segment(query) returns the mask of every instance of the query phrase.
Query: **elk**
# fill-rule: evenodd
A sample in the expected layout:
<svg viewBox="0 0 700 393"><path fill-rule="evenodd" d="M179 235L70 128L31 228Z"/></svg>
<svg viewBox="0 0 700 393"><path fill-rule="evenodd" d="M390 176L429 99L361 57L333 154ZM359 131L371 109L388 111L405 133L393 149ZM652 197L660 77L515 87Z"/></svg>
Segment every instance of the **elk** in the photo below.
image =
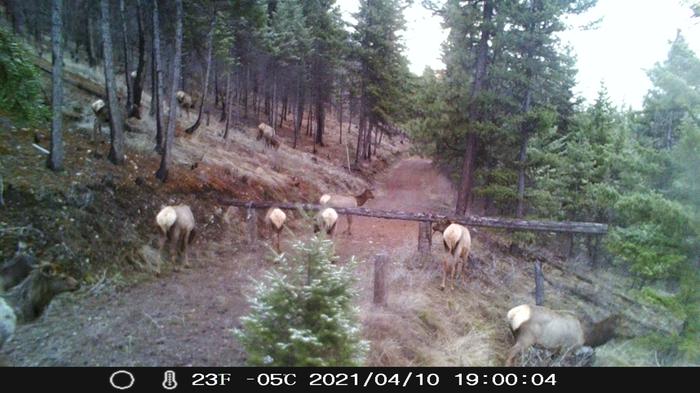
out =
<svg viewBox="0 0 700 393"><path fill-rule="evenodd" d="M18 285L5 294L1 295L5 302L12 307L16 317L17 322L22 323L30 322L38 318L54 297L62 292L78 290L79 285L78 281L74 278L68 275L58 272L56 265L49 263L43 263L38 266Z"/></svg>
<svg viewBox="0 0 700 393"><path fill-rule="evenodd" d="M95 116L93 127L93 142L96 142L97 136L101 131L101 126L109 123L110 117L109 109L106 104L102 99L98 99L91 104L91 108Z"/></svg>
<svg viewBox="0 0 700 393"><path fill-rule="evenodd" d="M278 254L281 252L280 247L280 234L284 226L286 219L286 214L280 209L275 207L271 207L267 212L265 217L265 221L272 229L275 233L276 237L275 244L275 249Z"/></svg>
<svg viewBox="0 0 700 393"><path fill-rule="evenodd" d="M162 261L162 250L167 240L170 244L170 253L174 263L176 256L176 249L179 254L184 255L184 267L190 267L187 251L188 245L194 240L195 232L195 220L189 205L177 205L175 206L164 206L159 212L156 217L156 222L161 231L161 235L159 239L159 256ZM160 271L160 260L159 262L158 271Z"/></svg>
<svg viewBox="0 0 700 393"><path fill-rule="evenodd" d="M370 199L375 197L370 189L366 189L360 194L355 196L351 196L336 194L325 194L320 197L319 202L322 205L335 208L355 208L363 205ZM346 232L350 237L351 235L352 215L346 214L346 219L348 224Z"/></svg>
<svg viewBox="0 0 700 393"><path fill-rule="evenodd" d="M338 213L332 208L324 208L317 213L314 225L314 234L323 231L327 235L333 237L335 231L336 225L338 218Z"/></svg>
<svg viewBox="0 0 700 393"><path fill-rule="evenodd" d="M274 128L264 123L260 123L257 128L258 128L258 132L256 138L256 140L264 139L265 147L272 147L275 149L279 148L280 143L276 136L276 132Z"/></svg>
<svg viewBox="0 0 700 393"><path fill-rule="evenodd" d="M179 106L185 111L187 115L187 119L189 119L189 110L190 108L194 108L194 103L192 97L188 94L181 90L176 92L176 98ZM181 117L181 112L180 115Z"/></svg>
<svg viewBox="0 0 700 393"><path fill-rule="evenodd" d="M602 345L616 335L616 328L619 323L620 316L615 314L599 322L585 325L572 313L552 310L546 307L526 304L522 304L508 311L507 316L511 330L517 334L516 342L507 354L506 366L514 366L516 357L534 345L539 345L550 350L560 350L577 349L583 345L596 346Z"/></svg>
<svg viewBox="0 0 700 393"><path fill-rule="evenodd" d="M471 237L468 229L460 224L450 223L443 231L443 244L447 253L443 260L443 272L442 283L440 287L441 291L445 289L447 275L450 274L451 289L454 289L454 282L461 274L462 269L469 256L471 245ZM432 225L434 231L440 229L445 223L439 222Z"/></svg>

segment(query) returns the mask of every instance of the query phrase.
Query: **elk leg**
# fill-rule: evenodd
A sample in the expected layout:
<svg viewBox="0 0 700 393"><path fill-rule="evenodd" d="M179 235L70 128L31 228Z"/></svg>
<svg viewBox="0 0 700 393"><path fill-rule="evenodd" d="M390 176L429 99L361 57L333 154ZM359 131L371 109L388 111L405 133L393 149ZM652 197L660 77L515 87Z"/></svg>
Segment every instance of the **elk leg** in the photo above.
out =
<svg viewBox="0 0 700 393"><path fill-rule="evenodd" d="M444 290L445 288L447 272L448 268L448 263L447 258L446 256L443 260L443 266L442 283L440 287L441 290Z"/></svg>
<svg viewBox="0 0 700 393"><path fill-rule="evenodd" d="M348 236L351 236L351 229L352 221L352 217L349 213L347 216L348 227L347 232Z"/></svg>
<svg viewBox="0 0 700 393"><path fill-rule="evenodd" d="M187 249L188 249L188 240L190 232L191 231L186 231L184 232L183 232L180 245L181 245L181 253L183 254L184 260L184 264L185 268L187 268L191 267L189 261Z"/></svg>

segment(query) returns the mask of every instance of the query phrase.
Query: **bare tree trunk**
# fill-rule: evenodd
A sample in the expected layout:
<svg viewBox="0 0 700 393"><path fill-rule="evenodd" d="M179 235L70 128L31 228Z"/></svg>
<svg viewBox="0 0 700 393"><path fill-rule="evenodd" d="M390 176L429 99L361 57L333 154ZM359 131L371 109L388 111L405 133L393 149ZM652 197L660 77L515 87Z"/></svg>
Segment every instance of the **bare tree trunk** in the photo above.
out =
<svg viewBox="0 0 700 393"><path fill-rule="evenodd" d="M97 64L97 51L94 38L93 14L91 11L93 2L88 1L84 4L83 8L86 13L85 34L86 50L88 65L91 67L95 67Z"/></svg>
<svg viewBox="0 0 700 393"><path fill-rule="evenodd" d="M50 153L48 157L47 164L48 168L54 171L59 171L63 169L63 163L64 153L62 137L62 103L63 99L62 82L63 61L62 38L62 21L61 16L63 7L62 0L52 0L51 7L51 17L52 25L51 30L52 52L52 117L51 130Z"/></svg>
<svg viewBox="0 0 700 393"><path fill-rule="evenodd" d="M125 80L127 91L126 112L130 114L133 103L133 99L132 78L130 77L129 64L129 57L128 34L126 21L125 0L120 0L119 6L120 6L121 22L122 36L123 40L124 62L124 66Z"/></svg>
<svg viewBox="0 0 700 393"><path fill-rule="evenodd" d="M168 170L171 158L176 126L176 113L178 108L177 103L176 94L178 86L177 85L180 78L182 51L182 44L183 28L182 23L183 13L182 0L175 0L176 10L176 26L175 49L175 53L173 61L173 67L172 84L170 92L170 106L168 119L167 132L165 138L164 150L161 161L160 167L155 176L163 182L166 182L168 178Z"/></svg>
<svg viewBox="0 0 700 393"><path fill-rule="evenodd" d="M297 106L295 119L294 132L293 148L296 149L301 130L304 112L304 102L303 79L303 66L302 68L297 82Z"/></svg>
<svg viewBox="0 0 700 393"><path fill-rule="evenodd" d="M211 21L210 28L208 35L207 54L207 64L205 73L205 77L203 83L203 93L200 100L200 104L198 116L194 124L185 131L186 133L191 134L195 132L200 125L203 111L205 105L208 92L209 78L212 60L213 38L214 33L214 29L216 22L216 12L214 12L214 16Z"/></svg>
<svg viewBox="0 0 700 393"><path fill-rule="evenodd" d="M145 39L144 24L141 0L137 0L136 3L137 23L138 29L138 63L135 77L133 83L133 105L129 115L140 119L140 113L142 96L144 79L146 58L145 57Z"/></svg>
<svg viewBox="0 0 700 393"><path fill-rule="evenodd" d="M110 32L110 25L109 0L100 0L101 12L101 26L103 43L104 63L104 68L109 114L111 148L108 157L110 161L117 165L124 163L124 151L123 116L121 106L117 98L117 92L115 76L113 66L112 38Z"/></svg>
<svg viewBox="0 0 700 393"><path fill-rule="evenodd" d="M155 71L155 88L153 92L152 106L155 105L156 125L156 145L155 150L162 154L164 146L163 106L162 105L164 97L163 70L162 60L160 46L160 31L158 5L158 0L153 0L153 12L152 16L153 20L153 60Z"/></svg>
<svg viewBox="0 0 700 393"><path fill-rule="evenodd" d="M323 140L323 136L325 125L325 109L323 100L319 97L317 98L316 111L316 121L317 127L316 125L315 143L321 146L324 146Z"/></svg>
<svg viewBox="0 0 700 393"><path fill-rule="evenodd" d="M230 71L227 75L226 84L226 99L224 105L224 110L226 114L225 130L223 137L225 141L228 138L229 126L230 125L231 109L232 105L231 104L232 99L231 86L231 74Z"/></svg>
<svg viewBox="0 0 700 393"><path fill-rule="evenodd" d="M477 57L473 85L470 94L470 120L476 121L479 116L474 100L481 93L486 76L487 67L488 43L491 38L490 23L493 16L493 11L494 5L492 0L484 0L483 7L482 27L480 39L477 49ZM471 208L473 179L474 169L475 169L478 137L473 131L469 131L467 139L467 145L465 149L460 185L458 192L456 208L456 214L462 214L469 213Z"/></svg>

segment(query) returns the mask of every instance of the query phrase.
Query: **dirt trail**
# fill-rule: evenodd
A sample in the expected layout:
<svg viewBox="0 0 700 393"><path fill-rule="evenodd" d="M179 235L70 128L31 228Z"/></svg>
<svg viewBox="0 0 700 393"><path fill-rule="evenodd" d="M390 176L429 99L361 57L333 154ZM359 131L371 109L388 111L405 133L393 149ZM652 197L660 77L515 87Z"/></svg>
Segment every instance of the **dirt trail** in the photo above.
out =
<svg viewBox="0 0 700 393"><path fill-rule="evenodd" d="M199 243L193 251L194 268L178 273L166 273L161 277L119 290L107 289L94 294L86 290L56 298L43 317L34 323L19 327L12 341L4 346L0 355L8 365L25 366L159 366L168 365L229 366L244 365L245 356L230 331L239 325L238 319L247 309L244 291L249 288L250 278L258 276L266 264L260 262L261 254L247 252L243 245L224 241ZM412 211L444 211L453 199L454 194L448 181L433 168L429 160L408 158L400 161L379 178L375 186L375 199L368 202L366 207ZM416 248L417 223L356 217L353 223L353 237L342 235L347 223L342 217L337 238L337 251L343 258L352 254L364 257L381 250L397 251L402 248Z"/></svg>
<svg viewBox="0 0 700 393"><path fill-rule="evenodd" d="M444 213L449 210L455 197L455 193L449 181L434 168L430 160L412 157L401 160L378 178L374 190L375 198L366 203L365 207L386 210L400 210L410 212L427 212ZM341 217L339 231L337 235L338 242L337 249L341 257L352 254L367 255L367 252L384 251L395 251L399 248L415 249L418 235L418 223L409 221L376 219L367 217L353 217L352 237L342 234L347 225L345 218Z"/></svg>

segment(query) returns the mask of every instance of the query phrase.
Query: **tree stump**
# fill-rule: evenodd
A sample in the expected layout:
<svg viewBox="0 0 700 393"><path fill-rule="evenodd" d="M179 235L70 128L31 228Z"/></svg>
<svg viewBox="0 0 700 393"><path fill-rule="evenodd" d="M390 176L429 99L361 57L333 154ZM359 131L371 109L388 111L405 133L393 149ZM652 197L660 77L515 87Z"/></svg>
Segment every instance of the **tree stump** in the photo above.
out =
<svg viewBox="0 0 700 393"><path fill-rule="evenodd" d="M381 306L386 306L387 302L386 281L386 266L388 263L388 258L387 254L382 253L376 255L374 259L374 291L373 304Z"/></svg>

